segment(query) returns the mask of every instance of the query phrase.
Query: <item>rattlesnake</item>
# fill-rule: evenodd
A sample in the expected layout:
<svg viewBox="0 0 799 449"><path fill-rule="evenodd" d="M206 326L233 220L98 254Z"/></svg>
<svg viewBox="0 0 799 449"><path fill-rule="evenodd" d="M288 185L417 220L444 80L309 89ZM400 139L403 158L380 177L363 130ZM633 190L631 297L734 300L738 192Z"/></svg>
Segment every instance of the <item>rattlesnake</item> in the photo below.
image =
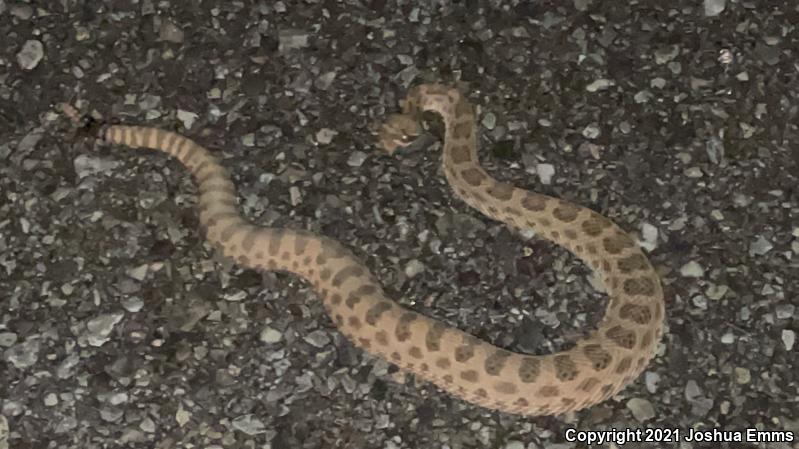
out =
<svg viewBox="0 0 799 449"><path fill-rule="evenodd" d="M516 353L497 347L443 323L404 308L387 297L373 273L338 241L306 231L261 227L248 223L238 211L235 189L227 172L205 148L178 134L154 128L115 125L101 128L96 137L109 143L160 150L178 159L193 174L199 189L199 220L209 242L225 255L252 269L289 271L311 282L338 329L357 346L433 383L445 391L480 406L522 415L547 415L582 409L609 398L635 379L653 357L663 329L664 305L662 288L658 275L634 240L610 220L592 210L550 197L517 188L493 179L480 167L476 152L476 123L472 106L459 91L436 83L414 87L402 103L404 113L391 116L380 130L380 144L389 154L419 133L422 112L433 111L443 116L445 127L444 174L457 195L467 203L492 218L521 229L534 228L540 236L566 248L599 272L610 298L605 315L597 329L566 351L541 357ZM75 120L78 112L67 106L63 110Z"/></svg>

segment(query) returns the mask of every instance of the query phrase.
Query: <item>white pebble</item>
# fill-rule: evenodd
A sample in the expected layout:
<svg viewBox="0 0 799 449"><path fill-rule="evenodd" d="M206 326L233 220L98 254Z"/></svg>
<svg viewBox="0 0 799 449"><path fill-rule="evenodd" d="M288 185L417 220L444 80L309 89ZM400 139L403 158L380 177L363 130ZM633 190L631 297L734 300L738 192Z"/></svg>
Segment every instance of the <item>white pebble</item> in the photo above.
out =
<svg viewBox="0 0 799 449"><path fill-rule="evenodd" d="M322 128L317 132L315 137L318 144L326 145L332 142L333 138L339 133L337 131L327 128Z"/></svg>
<svg viewBox="0 0 799 449"><path fill-rule="evenodd" d="M45 406L51 407L57 405L59 401L57 395L54 393L50 393L45 396L44 401Z"/></svg>
<svg viewBox="0 0 799 449"><path fill-rule="evenodd" d="M687 263L681 267L680 272L683 277L689 277L698 278L704 276L704 271L703 267L696 262L692 261Z"/></svg>
<svg viewBox="0 0 799 449"><path fill-rule="evenodd" d="M414 259L414 260L409 261L405 268L405 275L409 278L413 278L425 270L425 265L418 260Z"/></svg>
<svg viewBox="0 0 799 449"><path fill-rule="evenodd" d="M796 334L793 330L783 329L781 335L782 340L787 352L792 350L796 340Z"/></svg>
<svg viewBox="0 0 799 449"><path fill-rule="evenodd" d="M177 118L182 122L185 129L190 129L197 118L198 118L198 114L189 111L178 109L177 112Z"/></svg>
<svg viewBox="0 0 799 449"><path fill-rule="evenodd" d="M516 440L513 440L509 441L505 444L504 449L525 449L524 443L520 441Z"/></svg>
<svg viewBox="0 0 799 449"><path fill-rule="evenodd" d="M609 88L616 84L612 80L606 79L598 79L586 86L586 90L589 92L595 92Z"/></svg>
<svg viewBox="0 0 799 449"><path fill-rule="evenodd" d="M716 16L723 12L726 7L726 0L704 0L704 5L705 15L711 17Z"/></svg>
<svg viewBox="0 0 799 449"><path fill-rule="evenodd" d="M44 49L42 43L37 40L27 40L20 51L16 56L18 64L25 70L31 70L35 68L44 56Z"/></svg>
<svg viewBox="0 0 799 449"><path fill-rule="evenodd" d="M552 178L555 173L555 167L551 164L538 164L536 167L536 171L542 184L547 185L551 184Z"/></svg>
<svg viewBox="0 0 799 449"><path fill-rule="evenodd" d="M265 327L261 332L259 337L262 342L267 343L275 343L279 342L282 338L282 333L275 329L270 327Z"/></svg>
<svg viewBox="0 0 799 449"><path fill-rule="evenodd" d="M646 421L655 417L655 412L653 407L651 403L645 399L637 398L632 398L626 404L628 409L630 410L637 421L642 422Z"/></svg>

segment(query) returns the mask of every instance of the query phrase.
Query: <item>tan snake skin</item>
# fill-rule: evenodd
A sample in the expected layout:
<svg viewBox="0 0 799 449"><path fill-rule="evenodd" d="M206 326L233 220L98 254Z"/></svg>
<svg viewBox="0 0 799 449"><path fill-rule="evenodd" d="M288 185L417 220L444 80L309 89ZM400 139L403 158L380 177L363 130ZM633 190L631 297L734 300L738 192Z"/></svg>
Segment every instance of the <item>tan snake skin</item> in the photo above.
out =
<svg viewBox="0 0 799 449"><path fill-rule="evenodd" d="M422 111L434 111L443 117L446 131L443 162L447 179L460 199L490 217L518 228L534 228L540 236L565 247L600 273L610 299L599 328L568 351L542 356L525 355L501 349L441 322L408 310L388 298L372 272L337 241L305 231L260 227L249 223L239 214L235 190L227 172L206 149L178 134L148 127L112 126L105 128L99 137L106 142L162 151L178 159L193 174L199 189L200 222L209 241L224 254L246 267L264 270L286 270L311 282L336 325L354 344L431 382L447 392L483 407L523 415L549 415L582 409L609 398L635 379L652 359L661 336L665 316L663 295L659 277L632 238L608 219L592 210L496 181L480 167L476 152L476 123L472 106L457 90L440 85L422 85L412 89L403 104L403 115L392 115L380 131L381 145L390 153L420 131L419 121ZM64 111L73 117L77 112L67 106Z"/></svg>

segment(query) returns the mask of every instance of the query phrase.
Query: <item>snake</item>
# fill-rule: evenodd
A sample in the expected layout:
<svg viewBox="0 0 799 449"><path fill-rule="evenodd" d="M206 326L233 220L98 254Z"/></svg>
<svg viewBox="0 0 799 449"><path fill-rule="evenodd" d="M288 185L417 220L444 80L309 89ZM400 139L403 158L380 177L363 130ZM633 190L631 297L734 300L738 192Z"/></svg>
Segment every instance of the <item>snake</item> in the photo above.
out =
<svg viewBox="0 0 799 449"><path fill-rule="evenodd" d="M199 224L207 240L219 253L252 270L289 272L309 282L338 330L354 345L434 385L449 394L486 409L527 416L555 415L581 410L611 398L636 379L655 356L666 319L663 290L659 276L637 242L610 219L592 210L554 197L518 188L493 178L481 167L477 154L477 127L474 107L460 89L442 84L421 84L411 88L400 103L401 113L391 114L377 131L380 149L390 154L412 142L422 131L423 114L428 111L440 115L444 122L443 172L454 193L468 205L495 220L522 231L532 229L537 236L567 249L596 272L608 297L604 315L594 329L575 341L571 349L544 355L527 354L503 349L446 323L411 310L388 297L376 276L344 245L332 238L304 230L264 227L253 223L240 214L236 191L229 173L207 149L181 134L153 127L100 124L93 134L98 142L160 151L178 160L193 177L198 190ZM66 105L61 109L75 121L78 110Z"/></svg>

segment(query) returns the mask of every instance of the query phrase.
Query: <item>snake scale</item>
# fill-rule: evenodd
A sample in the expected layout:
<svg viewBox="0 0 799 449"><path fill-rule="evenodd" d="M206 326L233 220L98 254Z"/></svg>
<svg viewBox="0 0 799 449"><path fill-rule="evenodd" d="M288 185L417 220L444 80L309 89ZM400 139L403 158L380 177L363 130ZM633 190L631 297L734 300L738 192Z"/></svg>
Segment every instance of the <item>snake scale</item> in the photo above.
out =
<svg viewBox="0 0 799 449"><path fill-rule="evenodd" d="M193 176L199 189L199 221L209 242L226 256L252 269L287 271L310 281L338 329L359 347L425 379L445 391L477 405L509 413L533 416L558 414L581 409L610 398L637 377L653 357L662 334L665 317L663 293L659 277L636 242L611 220L589 209L497 181L481 168L477 155L476 120L472 105L457 89L438 84L426 84L412 88L402 103L403 113L391 116L380 130L380 144L389 154L420 133L421 114L429 110L441 115L445 125L443 165L446 177L457 196L489 217L519 229L533 228L538 235L566 248L598 272L610 298L603 318L596 329L568 350L550 355L527 355L502 349L436 320L409 310L388 298L372 272L338 241L306 231L255 226L239 213L235 188L226 169L203 147L179 134L149 127L115 125L102 127L95 138L108 143L159 150L179 160ZM75 110L65 106L66 115L75 116Z"/></svg>

